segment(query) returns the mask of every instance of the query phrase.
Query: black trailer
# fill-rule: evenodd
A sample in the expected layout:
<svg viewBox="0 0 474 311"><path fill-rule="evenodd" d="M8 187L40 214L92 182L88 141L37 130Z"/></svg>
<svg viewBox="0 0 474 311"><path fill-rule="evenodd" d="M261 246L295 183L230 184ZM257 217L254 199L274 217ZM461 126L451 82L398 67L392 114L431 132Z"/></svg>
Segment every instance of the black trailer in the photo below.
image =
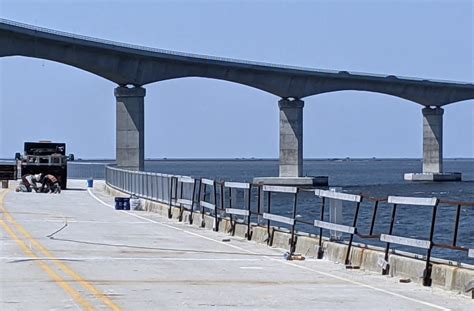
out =
<svg viewBox="0 0 474 311"><path fill-rule="evenodd" d="M39 142L24 142L24 154L17 153L15 157L21 164L21 175L30 174L38 174L38 173L54 175L58 180L62 190L67 188L67 162L75 160L73 155L66 156L66 143L55 143L48 141L41 141Z"/></svg>
<svg viewBox="0 0 474 311"><path fill-rule="evenodd" d="M1 188L8 188L8 181L11 180L16 180L17 176L16 165L11 163L0 163L0 176Z"/></svg>
<svg viewBox="0 0 474 311"><path fill-rule="evenodd" d="M17 177L16 166L15 164L7 163L0 163L0 181L9 180L16 180Z"/></svg>

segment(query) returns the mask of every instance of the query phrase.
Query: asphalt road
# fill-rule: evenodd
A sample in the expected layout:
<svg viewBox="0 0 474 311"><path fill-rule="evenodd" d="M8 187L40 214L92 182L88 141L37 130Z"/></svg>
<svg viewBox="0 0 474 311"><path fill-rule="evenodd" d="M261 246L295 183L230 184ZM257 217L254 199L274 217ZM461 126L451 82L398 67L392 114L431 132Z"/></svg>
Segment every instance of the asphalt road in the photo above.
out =
<svg viewBox="0 0 474 311"><path fill-rule="evenodd" d="M227 235L176 222L152 213L133 211L115 211L112 206L113 199L103 192L103 184L97 183L92 191L86 190L84 181L72 181L68 184L75 189L64 191L59 195L24 193L0 190L0 252L0 310L187 310L428 310L474 310L474 302L465 296L435 288L427 288L413 283L403 284L397 279L357 270L345 270L343 265L309 258L304 261L285 261L282 256L284 250L271 248L231 236L230 242L223 242Z"/></svg>

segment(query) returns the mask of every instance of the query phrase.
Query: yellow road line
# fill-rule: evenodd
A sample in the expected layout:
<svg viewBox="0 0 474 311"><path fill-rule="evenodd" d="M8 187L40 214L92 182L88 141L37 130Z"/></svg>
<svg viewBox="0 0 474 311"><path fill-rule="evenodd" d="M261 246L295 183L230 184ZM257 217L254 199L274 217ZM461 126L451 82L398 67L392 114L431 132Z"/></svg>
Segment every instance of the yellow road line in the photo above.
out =
<svg viewBox="0 0 474 311"><path fill-rule="evenodd" d="M29 248L2 219L0 219L0 226L5 230L21 249L25 255L37 260L34 261L40 266L42 270L46 272L53 281L59 286L68 294L72 297L71 298L85 310L96 310L87 300L85 300L82 296L77 290L72 287L53 270L45 263L33 252Z"/></svg>
<svg viewBox="0 0 474 311"><path fill-rule="evenodd" d="M34 239L24 227L16 221L6 209L0 203L0 209L4 214L9 222L19 231L24 235L29 242L37 248L42 253L47 257L59 268L64 272L70 276L80 284L88 291L98 299L100 300L113 311L121 311L122 309L115 303L105 294L80 276L78 273L73 270L65 263L58 259L46 248L38 241Z"/></svg>

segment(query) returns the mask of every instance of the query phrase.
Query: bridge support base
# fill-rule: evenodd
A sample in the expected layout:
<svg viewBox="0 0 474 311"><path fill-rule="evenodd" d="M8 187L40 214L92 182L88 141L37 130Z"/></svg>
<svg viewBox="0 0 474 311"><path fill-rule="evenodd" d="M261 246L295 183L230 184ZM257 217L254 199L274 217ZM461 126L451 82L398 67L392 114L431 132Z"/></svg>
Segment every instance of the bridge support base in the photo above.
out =
<svg viewBox="0 0 474 311"><path fill-rule="evenodd" d="M257 177L253 179L254 183L273 185L290 186L328 186L328 177L302 177L303 173L303 113L304 101L297 99L289 99L285 98L278 101L279 111L279 177Z"/></svg>
<svg viewBox="0 0 474 311"><path fill-rule="evenodd" d="M306 187L317 186L328 186L328 176L317 176L315 177L256 177L253 179L253 183L270 185L289 186L299 186L303 187L308 186Z"/></svg>
<svg viewBox="0 0 474 311"><path fill-rule="evenodd" d="M407 181L433 181L437 182L448 181L461 181L462 179L462 174L460 173L406 173L403 178Z"/></svg>
<svg viewBox="0 0 474 311"><path fill-rule="evenodd" d="M434 181L438 182L447 181L461 181L462 178L461 173L443 173L443 118L444 110L439 107L432 108L428 107L422 108L423 122L423 164L422 173L408 173L404 175L404 179L408 181Z"/></svg>

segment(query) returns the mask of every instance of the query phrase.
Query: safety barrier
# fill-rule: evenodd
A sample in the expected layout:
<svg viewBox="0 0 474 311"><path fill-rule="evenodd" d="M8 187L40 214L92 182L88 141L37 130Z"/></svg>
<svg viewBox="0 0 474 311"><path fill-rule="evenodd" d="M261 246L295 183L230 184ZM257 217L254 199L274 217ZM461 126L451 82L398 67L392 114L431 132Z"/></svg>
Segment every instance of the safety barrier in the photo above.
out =
<svg viewBox="0 0 474 311"><path fill-rule="evenodd" d="M252 235L251 228L251 218L252 214L251 207L251 202L252 186L250 183L232 182L223 182L223 188L222 193L225 194L225 190L228 189L228 208L224 204L225 213L229 215L230 223L231 227L229 231L232 235L236 235L235 234L236 223L239 223L239 219L238 216L243 216L244 218L240 223L246 224L247 230L245 236L249 241ZM245 206L238 206L237 201L238 203L237 189L243 189L244 193L243 198L244 203L245 201Z"/></svg>
<svg viewBox="0 0 474 311"><path fill-rule="evenodd" d="M452 242L451 244L441 243L437 243L433 242L433 247L448 249L457 251L466 252L468 253L468 257L474 258L474 249L471 249L458 245L458 240L459 230L461 215L462 207L469 207L474 209L474 202L456 202L445 200L440 200L438 205L443 205L447 206L456 207L455 221L453 231Z"/></svg>
<svg viewBox="0 0 474 311"><path fill-rule="evenodd" d="M388 274L390 266L388 263L388 255L390 243L399 244L407 246L425 249L427 250L425 269L423 275L423 286L431 286L431 269L430 260L433 243L433 237L436 218L436 214L439 201L437 198L417 198L409 197L389 196L387 200L389 204L393 204L390 225L388 234L381 234L380 240L386 243L384 262L382 262L382 274ZM427 206L432 208L431 224L429 232L429 239L427 240L416 239L392 235L396 218L396 213L398 205Z"/></svg>
<svg viewBox="0 0 474 311"><path fill-rule="evenodd" d="M172 217L171 213L173 205L179 206L179 213L178 220L183 222L183 216L184 210L189 210L192 215L194 208L195 201L196 181L195 179L190 177L184 176L180 176L178 177L174 177L174 183L171 184L176 186L176 201L175 205L171 199L170 201L168 213L168 217L171 218ZM192 224L192 216L189 219L190 224ZM190 191L185 188L191 188Z"/></svg>
<svg viewBox="0 0 474 311"><path fill-rule="evenodd" d="M466 259L474 258L474 241L463 241L472 246L459 245L460 225L462 218L473 217L463 210L474 207L474 202L454 202L430 198L413 198L393 196L386 198L374 198L367 196L317 189L277 186L235 182L220 182L205 178L193 178L185 176L129 171L106 166L106 184L120 191L169 205L169 217L173 208L179 208L179 220L183 221L184 210L189 212L189 222L192 223L194 214L199 211L201 218L201 226L205 226L205 217L213 217L213 230L218 231L220 222L224 217L230 221L229 233L234 234L236 223L246 224L246 237L250 240L255 226L265 228L267 245L272 245L277 232L284 231L289 233L288 245L290 256L296 251L298 236L312 234L318 238L318 259L324 256L323 237L328 230L342 233L345 239L335 242L347 245L344 263L350 268L353 243L363 240L370 240L371 245L384 246L385 250L378 263L384 274L390 273L389 254L400 253L406 247L427 251L423 257L425 268L423 275L423 285L431 286L432 250L437 249L446 249L450 251L462 252L466 254ZM412 232L420 226L408 228L404 234L394 234L395 227L400 228L396 223L402 218L407 216L397 215L397 209L404 205L431 208L430 219L420 219L425 225L429 225L428 236L423 239L414 238ZM435 239L437 212L440 207L447 208L455 213L452 238L450 243L440 243ZM328 220L327 204L331 199L345 204L344 210L352 213L345 223L336 223ZM273 207L275 199L282 200L286 197L285 209ZM300 196L311 201L308 215L308 202L303 206L299 206ZM473 226L463 226L464 234L471 231ZM304 225L304 231L296 230ZM395 248L391 245L399 245L403 248ZM365 211L363 221L360 214ZM243 197L242 203L238 202ZM278 245L282 245L280 239ZM315 230L313 234L311 228Z"/></svg>
<svg viewBox="0 0 474 311"><path fill-rule="evenodd" d="M205 227L204 216L207 210L213 213L214 220L213 229L214 231L218 231L219 225L219 220L217 204L217 185L216 181L210 179L202 178L200 180L199 200L199 204L201 209L202 218L201 216L202 222L201 227ZM210 190L208 194L207 192L208 188Z"/></svg>
<svg viewBox="0 0 474 311"><path fill-rule="evenodd" d="M163 203L169 203L171 197L172 179L177 176L166 174L132 171L106 166L105 179L108 185L123 192L143 198Z"/></svg>
<svg viewBox="0 0 474 311"><path fill-rule="evenodd" d="M287 224L291 226L291 236L289 242L290 249L289 252L289 257L295 252L296 246L296 223L295 219L296 217L297 203L298 187L277 186L267 185L263 185L262 190L267 196L267 212L262 215L263 219L267 219L267 244L271 246L273 243L273 239L275 231L275 227L271 226L271 221ZM285 193L293 195L293 200L292 217L287 217L279 215L272 213L271 207L271 203L272 193Z"/></svg>
<svg viewBox="0 0 474 311"><path fill-rule="evenodd" d="M319 241L318 257L320 260L323 256L322 243L323 229L328 229L336 231L350 234L350 237L345 259L345 264L347 265L350 263L349 258L354 236L357 232L356 226L359 212L360 208L360 204L362 201L362 196L337 192L323 190L317 189L314 194L322 199L322 205L320 213L320 220L314 220L314 226L320 228ZM356 209L353 220L352 226L348 226L324 221L324 208L326 201L326 199L341 200L343 201L354 202L356 203Z"/></svg>

